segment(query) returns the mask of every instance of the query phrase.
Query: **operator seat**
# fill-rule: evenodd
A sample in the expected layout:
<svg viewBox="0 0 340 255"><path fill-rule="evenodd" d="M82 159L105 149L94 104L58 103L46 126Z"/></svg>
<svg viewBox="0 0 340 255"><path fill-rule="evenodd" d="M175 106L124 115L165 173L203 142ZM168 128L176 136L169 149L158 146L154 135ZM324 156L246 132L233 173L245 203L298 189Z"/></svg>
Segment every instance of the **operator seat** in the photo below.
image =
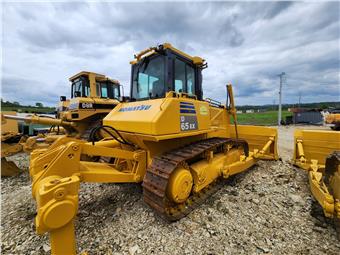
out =
<svg viewBox="0 0 340 255"><path fill-rule="evenodd" d="M159 98L164 96L164 87L162 83L161 84L160 80L158 80L152 83L152 93L151 97L155 98Z"/></svg>

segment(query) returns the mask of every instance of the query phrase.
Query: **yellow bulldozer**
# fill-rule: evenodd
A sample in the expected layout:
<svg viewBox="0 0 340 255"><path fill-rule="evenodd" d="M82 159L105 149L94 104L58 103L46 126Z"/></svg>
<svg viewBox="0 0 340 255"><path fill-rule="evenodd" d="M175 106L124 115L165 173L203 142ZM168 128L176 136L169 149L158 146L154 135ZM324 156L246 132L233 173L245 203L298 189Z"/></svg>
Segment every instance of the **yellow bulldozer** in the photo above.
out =
<svg viewBox="0 0 340 255"><path fill-rule="evenodd" d="M208 66L203 58L190 56L167 43L141 51L130 64L132 68L130 98L116 106L103 120L102 125L92 129L89 142L64 137L56 140L47 150L35 150L31 153L30 170L33 197L36 201L37 213L35 220L37 234L50 233L51 254L76 254L74 222L78 209L79 186L81 182L114 183L142 183L144 201L161 216L173 222L185 216L212 194L222 184L221 180L249 169L260 159L273 160L278 159L277 150L277 130L273 128L237 125L236 112L231 85L227 85L227 101L225 105L211 99L203 100L202 81L202 70ZM97 142L95 138L99 131L107 132L108 136ZM97 157L101 159L93 162L83 160L83 156ZM233 117L235 124L230 124Z"/></svg>
<svg viewBox="0 0 340 255"><path fill-rule="evenodd" d="M311 192L322 208L325 216L329 218L333 218L338 231L339 238L340 240L340 132L321 130L296 130L294 135L295 145L293 160L293 164L307 171L308 171L309 184Z"/></svg>
<svg viewBox="0 0 340 255"><path fill-rule="evenodd" d="M77 139L88 139L91 129L100 125L102 120L119 102L121 96L120 91L120 84L118 80L111 79L104 75L91 72L82 71L68 79L71 83L71 98L67 100L65 96L61 96L56 110L56 118L35 115L22 117L14 114L2 114L3 123L11 123L13 131L2 134L1 162L2 172L1 176L12 176L18 174L20 171L12 161L7 161L6 157L22 151L29 153L36 149L48 148L57 138L65 135ZM13 120L18 121L22 121L29 124L37 124L51 126L51 132L31 137L24 136L18 133L17 123L13 124ZM13 137L9 139L10 133Z"/></svg>
<svg viewBox="0 0 340 255"><path fill-rule="evenodd" d="M338 131L340 131L340 110L338 109L339 110L334 110L330 112L330 113L325 116L325 125L330 127L332 129Z"/></svg>

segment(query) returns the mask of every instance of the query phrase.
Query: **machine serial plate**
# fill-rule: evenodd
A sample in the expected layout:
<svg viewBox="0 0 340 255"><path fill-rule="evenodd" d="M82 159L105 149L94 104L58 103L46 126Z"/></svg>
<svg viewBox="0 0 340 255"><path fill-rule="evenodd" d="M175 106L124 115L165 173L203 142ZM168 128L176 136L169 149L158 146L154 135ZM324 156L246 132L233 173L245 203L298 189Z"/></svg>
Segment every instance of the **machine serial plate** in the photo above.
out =
<svg viewBox="0 0 340 255"><path fill-rule="evenodd" d="M181 115L180 117L180 121L181 131L197 130L198 128L197 120L196 116L189 116Z"/></svg>

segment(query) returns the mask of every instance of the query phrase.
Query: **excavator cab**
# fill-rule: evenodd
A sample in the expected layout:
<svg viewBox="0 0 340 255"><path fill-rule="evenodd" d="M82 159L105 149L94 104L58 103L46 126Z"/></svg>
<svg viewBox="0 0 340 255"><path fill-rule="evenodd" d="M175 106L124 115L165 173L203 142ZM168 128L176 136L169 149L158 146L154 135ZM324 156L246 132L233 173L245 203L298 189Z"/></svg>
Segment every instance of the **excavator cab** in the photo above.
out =
<svg viewBox="0 0 340 255"><path fill-rule="evenodd" d="M207 67L205 60L199 57L192 57L174 48L169 44L165 43L165 44L150 49L139 54L133 62L132 60L131 88L130 92L132 101L136 101L159 98L165 97L166 93L172 91L176 93L184 93L188 95L188 97L193 97L202 100L203 95L202 88L202 69Z"/></svg>

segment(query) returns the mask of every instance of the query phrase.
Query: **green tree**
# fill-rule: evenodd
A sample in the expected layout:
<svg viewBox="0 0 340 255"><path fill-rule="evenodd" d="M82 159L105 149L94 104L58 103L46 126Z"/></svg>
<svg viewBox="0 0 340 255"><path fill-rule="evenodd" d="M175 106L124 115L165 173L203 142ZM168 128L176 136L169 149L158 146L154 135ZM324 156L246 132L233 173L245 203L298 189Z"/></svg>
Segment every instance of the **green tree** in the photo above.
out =
<svg viewBox="0 0 340 255"><path fill-rule="evenodd" d="M37 106L35 107L43 107L43 104L39 102L38 101L35 105Z"/></svg>

